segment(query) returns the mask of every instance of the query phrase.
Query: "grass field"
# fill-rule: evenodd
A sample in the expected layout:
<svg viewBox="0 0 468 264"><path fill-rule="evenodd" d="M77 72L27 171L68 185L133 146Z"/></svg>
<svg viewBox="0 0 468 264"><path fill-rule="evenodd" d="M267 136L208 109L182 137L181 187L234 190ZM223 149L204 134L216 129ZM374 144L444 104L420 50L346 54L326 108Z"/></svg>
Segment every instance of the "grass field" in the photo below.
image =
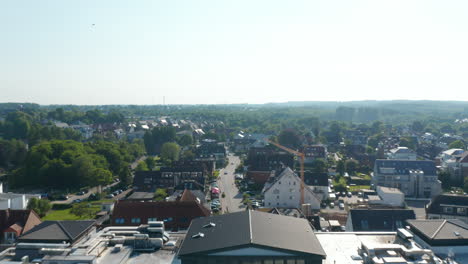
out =
<svg viewBox="0 0 468 264"><path fill-rule="evenodd" d="M51 210L47 215L42 218L43 221L50 220L81 220L92 219L92 217L90 218L85 216L81 217L75 215L70 212L72 208L66 208L68 209L55 210ZM101 208L101 204L107 202L113 202L113 200L109 199L103 199L105 200L101 200L90 202L92 208L95 212L95 213L99 212ZM85 202L83 203L87 203L89 202Z"/></svg>

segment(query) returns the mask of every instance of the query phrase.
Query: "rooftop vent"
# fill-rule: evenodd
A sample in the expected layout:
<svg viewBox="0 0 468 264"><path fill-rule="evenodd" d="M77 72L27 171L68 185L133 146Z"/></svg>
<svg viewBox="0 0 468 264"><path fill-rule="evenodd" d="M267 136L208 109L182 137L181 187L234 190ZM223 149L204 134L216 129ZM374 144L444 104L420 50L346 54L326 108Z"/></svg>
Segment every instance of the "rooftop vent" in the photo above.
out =
<svg viewBox="0 0 468 264"><path fill-rule="evenodd" d="M196 239L197 238L203 238L204 236L204 234L200 232L196 234L191 237Z"/></svg>
<svg viewBox="0 0 468 264"><path fill-rule="evenodd" d="M459 232L455 231L454 232L455 236L460 237L461 235Z"/></svg>
<svg viewBox="0 0 468 264"><path fill-rule="evenodd" d="M215 227L217 225L215 223L211 222L210 222L202 227L207 228Z"/></svg>

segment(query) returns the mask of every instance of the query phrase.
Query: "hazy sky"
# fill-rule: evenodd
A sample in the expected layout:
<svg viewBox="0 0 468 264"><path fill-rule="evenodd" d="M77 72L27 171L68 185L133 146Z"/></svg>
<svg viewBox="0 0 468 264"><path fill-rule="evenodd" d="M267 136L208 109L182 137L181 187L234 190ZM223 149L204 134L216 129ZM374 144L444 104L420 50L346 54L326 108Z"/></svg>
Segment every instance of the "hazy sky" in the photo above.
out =
<svg viewBox="0 0 468 264"><path fill-rule="evenodd" d="M321 1L227 0L202 1L110 0L1 0L0 8L0 102L34 102L44 104L161 104L164 95L168 104L209 103L253 103L317 100L405 99L468 100L468 1L392 0L381 1L325 0Z"/></svg>

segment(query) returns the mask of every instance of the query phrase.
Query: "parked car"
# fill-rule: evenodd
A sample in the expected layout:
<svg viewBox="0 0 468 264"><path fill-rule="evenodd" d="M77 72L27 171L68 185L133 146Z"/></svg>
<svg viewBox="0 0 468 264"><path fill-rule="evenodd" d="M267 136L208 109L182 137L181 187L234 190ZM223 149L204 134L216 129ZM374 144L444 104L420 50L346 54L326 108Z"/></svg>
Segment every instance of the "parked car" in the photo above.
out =
<svg viewBox="0 0 468 264"><path fill-rule="evenodd" d="M344 210L345 206L344 203L339 203L339 208L342 210Z"/></svg>
<svg viewBox="0 0 468 264"><path fill-rule="evenodd" d="M109 194L104 197L109 199L114 197L114 195L113 194Z"/></svg>
<svg viewBox="0 0 468 264"><path fill-rule="evenodd" d="M352 197L352 193L350 192L348 192L347 195L348 197Z"/></svg>
<svg viewBox="0 0 468 264"><path fill-rule="evenodd" d="M330 208L334 208L335 205L332 201L329 205Z"/></svg>
<svg viewBox="0 0 468 264"><path fill-rule="evenodd" d="M85 194L87 192L81 191L75 194L78 195L80 196Z"/></svg>

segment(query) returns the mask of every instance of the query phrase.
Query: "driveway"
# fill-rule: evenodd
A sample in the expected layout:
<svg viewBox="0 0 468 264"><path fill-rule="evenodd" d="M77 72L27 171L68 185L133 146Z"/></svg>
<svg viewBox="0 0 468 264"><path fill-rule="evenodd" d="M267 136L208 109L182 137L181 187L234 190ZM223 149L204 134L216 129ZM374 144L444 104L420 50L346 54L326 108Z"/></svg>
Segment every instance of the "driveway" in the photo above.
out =
<svg viewBox="0 0 468 264"><path fill-rule="evenodd" d="M221 204L223 212L235 212L240 211L245 209L240 208L242 205L242 194L240 194L235 183L235 170L240 163L240 157L229 154L228 157L229 162L227 167L220 170L220 175L218 181L218 185L220 188L221 193L225 193L225 198L221 198Z"/></svg>

